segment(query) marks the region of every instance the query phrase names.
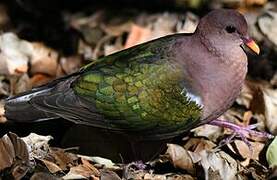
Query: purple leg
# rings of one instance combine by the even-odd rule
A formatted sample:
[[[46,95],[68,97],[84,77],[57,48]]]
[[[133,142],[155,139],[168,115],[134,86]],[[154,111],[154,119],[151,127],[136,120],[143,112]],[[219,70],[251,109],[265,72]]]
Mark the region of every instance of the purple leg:
[[[230,129],[235,133],[229,137],[231,138],[228,138],[223,142],[227,144],[228,143],[237,135],[247,144],[250,150],[252,149],[250,142],[247,139],[247,137],[257,138],[261,138],[266,139],[266,138],[270,139],[275,137],[274,136],[268,133],[264,132],[260,132],[253,130],[257,127],[256,123],[255,125],[251,125],[246,127],[240,126],[230,122],[217,119],[216,120],[210,121],[209,124]]]

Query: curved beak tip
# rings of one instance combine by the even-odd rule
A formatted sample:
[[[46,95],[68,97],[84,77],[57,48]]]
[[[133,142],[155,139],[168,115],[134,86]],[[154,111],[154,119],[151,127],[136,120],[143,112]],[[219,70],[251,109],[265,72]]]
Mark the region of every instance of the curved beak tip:
[[[248,47],[257,54],[259,55],[260,51],[260,49],[258,45],[256,44],[254,40],[250,39],[246,42],[245,41],[245,45]]]

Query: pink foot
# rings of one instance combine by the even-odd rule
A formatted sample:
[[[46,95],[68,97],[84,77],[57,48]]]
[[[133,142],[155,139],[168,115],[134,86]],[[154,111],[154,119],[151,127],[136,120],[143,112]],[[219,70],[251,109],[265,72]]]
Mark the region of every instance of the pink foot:
[[[251,151],[252,149],[250,142],[246,139],[248,138],[255,139],[260,138],[265,139],[269,138],[268,139],[274,138],[274,136],[268,133],[264,132],[259,132],[255,130],[252,129],[255,129],[257,126],[257,124],[251,125],[246,127],[240,126],[230,122],[216,119],[217,120],[210,121],[209,124],[230,129],[231,130],[235,133],[231,135],[231,136],[226,139],[225,139],[223,143],[226,144],[230,143],[232,139],[236,136],[239,136],[248,146]]]

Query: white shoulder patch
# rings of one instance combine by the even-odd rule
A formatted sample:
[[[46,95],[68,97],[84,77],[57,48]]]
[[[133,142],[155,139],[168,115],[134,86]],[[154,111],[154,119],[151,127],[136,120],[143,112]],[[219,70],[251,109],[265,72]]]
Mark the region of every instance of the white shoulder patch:
[[[186,96],[189,101],[192,101],[196,103],[199,107],[203,107],[203,103],[201,97],[190,92],[185,88],[184,88],[181,93],[181,94]]]

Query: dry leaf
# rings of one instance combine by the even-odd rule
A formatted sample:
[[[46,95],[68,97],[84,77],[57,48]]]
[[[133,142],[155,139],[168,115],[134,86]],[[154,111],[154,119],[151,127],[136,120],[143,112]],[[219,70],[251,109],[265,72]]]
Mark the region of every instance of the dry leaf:
[[[54,163],[44,159],[40,160],[44,163],[48,170],[52,173],[56,173],[60,171],[62,171],[62,170],[59,166]]]
[[[130,33],[124,46],[125,49],[133,46],[144,42],[148,40],[150,36],[151,32],[150,29],[143,27],[140,26],[135,24],[132,24]]]
[[[215,144],[211,141],[207,140],[203,138],[190,138],[186,144],[184,146],[185,149],[188,150],[192,151],[197,153],[203,150],[212,150],[215,146],[216,148],[216,144]]]
[[[36,172],[38,173],[34,173],[30,179],[31,180],[60,180],[60,178],[56,178],[56,177],[48,173],[40,172]]]
[[[224,129],[220,127],[207,124],[200,126],[192,130],[191,131],[196,135],[194,136],[199,136],[206,137],[211,140],[215,142],[218,138],[219,137],[222,135],[223,130]]]
[[[256,142],[250,142],[251,146],[253,149],[252,153],[247,144],[241,140],[235,140],[234,142],[235,148],[233,148],[231,144],[227,144],[228,147],[235,153],[240,154],[243,158],[247,158],[257,160],[259,160],[259,155],[262,150],[264,147],[264,143]]]
[[[70,74],[77,71],[81,66],[81,64],[82,60],[80,56],[73,56],[69,57],[64,58],[66,57],[64,57],[60,59],[60,63],[63,70],[66,74]]]
[[[201,160],[200,162],[205,172],[205,179],[207,180],[211,179],[213,180],[217,179],[232,180],[239,179],[238,168],[239,164],[230,156],[224,152],[222,151],[218,152],[214,152],[202,151],[199,153],[201,156]]]
[[[116,37],[120,36],[125,32],[129,32],[131,28],[132,24],[131,22],[127,22],[117,25],[109,25],[101,24],[101,28],[105,31],[107,35]]]
[[[277,44],[277,12],[275,11],[268,11],[260,17],[258,19],[258,24],[259,28],[261,31],[268,39],[270,41],[275,45],[276,48]]]
[[[186,16],[184,20],[184,24],[180,19],[178,22],[176,26],[176,31],[179,33],[193,33],[195,31],[199,21],[199,18],[195,15],[189,12],[185,14],[187,15]]]
[[[58,62],[58,53],[54,50],[47,47],[40,43],[33,43],[32,46],[31,63],[31,73],[33,74],[38,73],[42,73],[54,76],[56,75],[56,70],[58,65],[57,60]]]
[[[13,163],[15,156],[15,152],[14,147],[12,143],[12,142],[8,136],[9,135],[4,135],[0,140],[0,160],[1,158],[0,165],[0,170],[2,170],[6,168],[11,166]]]
[[[263,5],[267,3],[267,0],[244,0],[246,5],[249,6],[258,5],[262,6],[260,5]]]
[[[64,176],[61,178],[66,179],[73,179],[86,178],[99,179],[100,173],[96,168],[95,168],[97,171],[91,169],[91,167],[86,165],[80,164],[80,165],[73,167],[71,167],[69,172]]]
[[[70,153],[64,151],[63,149],[59,148],[50,148],[50,152],[48,153],[47,158],[52,160],[55,163],[63,170],[67,170],[68,168],[69,167],[75,164],[75,163],[78,159],[77,155]]]
[[[32,84],[31,84],[29,76],[25,73],[23,75],[19,77],[18,81],[16,82],[14,90],[14,94],[18,94],[26,91],[31,89],[32,88]]]
[[[19,39],[15,34],[11,33],[5,33],[0,36],[0,51],[1,49],[0,57],[0,74],[13,75],[19,75],[19,74],[27,72],[28,68],[28,62],[32,51],[32,47],[31,43]]]
[[[96,164],[99,164],[105,167],[105,168],[114,169],[118,169],[119,167],[117,166],[109,159],[104,158],[100,157],[93,156],[93,157],[81,155],[78,155],[78,157],[91,161]]]
[[[15,179],[21,179],[26,174],[30,167],[29,157],[27,147],[23,140],[21,139],[16,135],[12,133],[9,133],[5,135],[0,139],[0,160],[1,158],[0,165],[0,169],[2,172],[5,168],[9,167],[13,167],[5,174],[11,174],[11,176]]]
[[[180,168],[186,170],[191,173],[195,173],[195,169],[194,168],[193,162],[190,155],[187,150],[186,150],[181,146],[174,144],[167,144],[167,148],[168,147],[166,152],[165,155],[169,160],[175,167]]]
[[[44,74],[36,73],[38,74],[33,75],[30,80],[32,87],[36,87],[47,83],[51,81],[53,79],[48,76]]]
[[[103,180],[121,180],[121,179],[115,172],[108,170],[102,169],[104,170],[100,170],[100,179]]]
[[[272,134],[277,135],[277,125],[276,121],[277,113],[277,91],[275,90],[267,89],[263,89],[263,95],[264,99],[265,109],[266,125],[269,130]]]
[[[52,139],[54,139],[50,136],[44,136],[38,135],[34,133],[29,133],[31,134],[27,136],[22,138],[22,139],[27,145],[29,153],[31,159],[35,158],[38,159],[42,159],[47,155],[49,151],[49,147],[48,142]]]

